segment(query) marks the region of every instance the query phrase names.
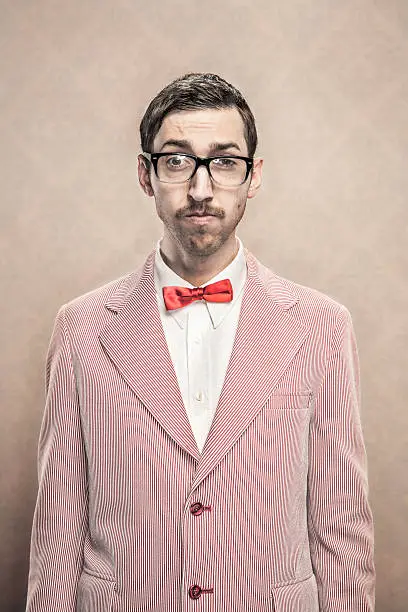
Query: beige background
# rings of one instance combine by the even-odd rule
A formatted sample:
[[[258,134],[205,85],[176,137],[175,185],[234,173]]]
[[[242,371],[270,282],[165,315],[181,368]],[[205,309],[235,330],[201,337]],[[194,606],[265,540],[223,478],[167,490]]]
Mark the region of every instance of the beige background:
[[[256,199],[250,201],[238,234],[259,259],[285,277],[315,287],[346,304],[352,313],[359,343],[363,388],[363,421],[369,459],[370,493],[376,522],[377,608],[380,612],[405,612],[408,608],[408,576],[407,348],[408,36],[408,0],[223,0],[213,1],[49,0],[0,0],[1,269],[0,336],[1,398],[0,581],[1,612],[23,611],[28,563],[29,536],[36,492],[36,446],[43,408],[44,359],[56,311],[62,303],[139,265],[162,232],[151,200],[144,197],[137,184],[138,123],[148,102],[168,81],[187,71],[216,71],[242,89],[256,116],[260,139],[259,154],[265,158],[263,188]]]

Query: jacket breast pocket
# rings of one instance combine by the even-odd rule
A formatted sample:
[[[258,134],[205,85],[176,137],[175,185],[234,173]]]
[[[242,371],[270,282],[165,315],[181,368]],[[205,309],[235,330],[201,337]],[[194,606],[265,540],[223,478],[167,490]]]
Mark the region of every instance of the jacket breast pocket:
[[[299,452],[303,452],[306,446],[309,433],[309,428],[312,415],[312,394],[305,393],[303,394],[289,394],[271,395],[268,399],[263,408],[259,416],[259,425],[262,429],[262,434],[266,443],[270,449],[274,449],[275,453],[281,451],[284,455],[288,454],[294,458]]]
[[[305,580],[291,584],[279,587],[275,587],[271,589],[271,596],[273,604],[272,609],[275,612],[319,612],[318,592],[315,577],[313,574]]]
[[[83,571],[80,577],[78,585],[77,594],[76,612],[111,612],[116,583],[112,580],[110,580],[96,576],[85,571]]]
[[[270,395],[264,407],[265,410],[312,410],[312,403],[313,395],[312,391],[305,391],[303,392],[284,392],[280,393],[276,392],[274,394]]]

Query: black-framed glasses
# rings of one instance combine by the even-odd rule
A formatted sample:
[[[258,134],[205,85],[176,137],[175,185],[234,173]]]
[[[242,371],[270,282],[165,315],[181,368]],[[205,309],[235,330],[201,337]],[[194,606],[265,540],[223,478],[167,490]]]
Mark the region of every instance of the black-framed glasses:
[[[253,166],[253,158],[229,155],[225,155],[203,158],[190,154],[174,152],[153,153],[143,152],[143,156],[152,163],[157,177],[160,182],[177,184],[189,181],[195,174],[199,166],[204,165],[213,181],[218,184],[224,186],[238,186],[245,183]]]

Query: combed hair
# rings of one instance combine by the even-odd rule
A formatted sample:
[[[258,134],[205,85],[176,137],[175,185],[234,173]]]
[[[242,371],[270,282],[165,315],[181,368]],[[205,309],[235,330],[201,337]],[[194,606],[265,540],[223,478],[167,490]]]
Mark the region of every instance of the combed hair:
[[[244,135],[247,145],[249,158],[254,156],[258,141],[254,117],[245,99],[238,89],[216,74],[210,73],[188,73],[171,82],[154,97],[147,108],[140,124],[140,134],[142,151],[152,152],[154,139],[158,132],[166,115],[176,111],[207,109],[237,108],[243,120],[244,128]]]

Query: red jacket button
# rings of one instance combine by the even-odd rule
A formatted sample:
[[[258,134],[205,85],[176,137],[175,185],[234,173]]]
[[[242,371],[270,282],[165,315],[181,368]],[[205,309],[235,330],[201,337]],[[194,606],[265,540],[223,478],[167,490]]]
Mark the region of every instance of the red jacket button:
[[[191,585],[189,589],[189,595],[191,599],[195,600],[199,598],[201,596],[202,590],[199,585]]]
[[[203,505],[199,502],[194,502],[196,503],[191,504],[190,509],[191,514],[195,515],[193,516],[198,516],[202,514],[204,509]]]

